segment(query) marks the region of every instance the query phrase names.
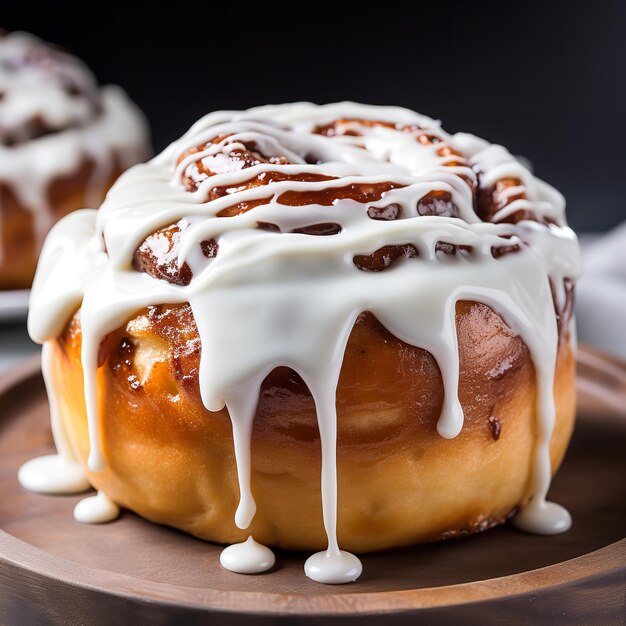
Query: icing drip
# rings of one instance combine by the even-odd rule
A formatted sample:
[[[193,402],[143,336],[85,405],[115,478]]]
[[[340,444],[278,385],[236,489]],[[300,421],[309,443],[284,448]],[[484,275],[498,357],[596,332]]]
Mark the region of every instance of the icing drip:
[[[234,544],[224,549],[220,556],[220,563],[226,569],[233,572],[243,574],[255,574],[264,572],[272,568],[275,562],[275,556],[271,550],[255,541],[251,535],[245,542]]]
[[[72,450],[65,431],[58,405],[59,399],[53,391],[53,384],[51,378],[51,353],[49,344],[44,344],[42,351],[42,372],[49,399],[51,419],[51,428],[57,454],[38,457],[27,462],[20,467],[18,474],[18,480],[23,487],[34,492],[54,494],[66,494],[79,493],[90,489],[90,484],[85,475],[84,470],[76,458]]]
[[[362,572],[362,565],[359,559],[353,554],[337,549],[329,550],[316,553],[307,559],[304,567],[306,575],[314,581],[325,584],[343,584],[356,581],[360,576]]]
[[[558,344],[558,332],[551,286],[555,286],[557,310],[562,302],[561,285],[579,275],[577,239],[564,222],[562,195],[536,178],[505,150],[468,135],[447,135],[435,121],[403,109],[342,103],[334,105],[295,104],[208,115],[157,158],[122,175],[99,210],[74,213],[55,226],[46,242],[34,286],[29,323],[30,336],[41,342],[57,335],[81,300],[82,354],[90,445],[89,467],[96,472],[105,466],[97,390],[97,353],[102,338],[148,304],[190,302],[202,346],[199,375],[201,401],[210,412],[227,408],[231,418],[240,495],[234,522],[247,529],[257,511],[250,484],[252,427],[261,383],[274,368],[285,365],[298,373],[308,386],[316,405],[322,452],[322,516],[329,547],[306,561],[305,572],[315,581],[333,583],[354,581],[362,571],[358,558],[340,549],[337,539],[337,420],[335,394],[345,349],[355,318],[368,310],[397,338],[431,352],[441,369],[445,398],[437,429],[446,438],[456,437],[463,428],[463,409],[458,399],[459,365],[454,308],[459,300],[477,301],[491,307],[525,343],[533,359],[537,376],[538,441],[533,458],[533,498],[519,520],[524,529],[542,532],[567,529],[566,513],[546,500],[551,474],[549,443],[555,419],[553,386]],[[176,246],[167,238],[167,260],[155,275],[132,269],[135,251],[156,231],[176,224]],[[491,221],[482,221],[473,208],[477,184],[494,186],[499,196],[487,206]],[[249,541],[226,548],[222,557],[249,552]],[[314,226],[327,235],[304,234]],[[516,223],[506,223],[504,210]]]
[[[316,553],[307,559],[305,566],[305,574],[317,582],[335,584],[354,581],[360,576],[362,569],[361,561],[354,555],[339,549],[337,537],[337,469],[336,458],[337,436],[337,418],[335,404],[335,392],[338,376],[338,368],[335,368],[332,384],[325,381],[321,384],[305,380],[308,384],[315,401],[320,435],[322,455],[321,486],[323,517],[324,526],[328,540],[328,547],[326,551]]]
[[[118,506],[109,498],[104,493],[99,491],[96,495],[85,498],[78,503],[74,509],[74,519],[79,522],[87,524],[100,524],[109,522],[114,520],[119,516],[120,510]]]
[[[92,74],[78,59],[49,46],[33,36],[25,33],[13,33],[0,38],[0,184],[9,188],[21,205],[32,214],[36,240],[41,245],[54,220],[49,194],[50,185],[55,181],[76,173],[84,162],[90,162],[93,168],[86,190],[87,203],[98,202],[116,163],[123,169],[146,158],[147,127],[142,115],[121,89],[110,85],[99,90]],[[4,252],[0,246],[0,261]],[[2,209],[0,205],[0,222],[2,218]]]
[[[84,470],[80,464],[70,461],[58,454],[53,454],[35,458],[23,464],[18,471],[18,480],[24,488],[33,492],[55,494],[69,494],[87,491],[91,486],[85,476]]]
[[[250,483],[251,461],[251,443],[253,422],[256,411],[259,391],[262,380],[257,380],[234,389],[226,403],[231,418],[235,456],[237,460],[237,467],[240,495],[240,500],[235,515],[235,523],[239,528],[244,529],[248,528],[252,521],[256,512],[256,505],[252,495]]]

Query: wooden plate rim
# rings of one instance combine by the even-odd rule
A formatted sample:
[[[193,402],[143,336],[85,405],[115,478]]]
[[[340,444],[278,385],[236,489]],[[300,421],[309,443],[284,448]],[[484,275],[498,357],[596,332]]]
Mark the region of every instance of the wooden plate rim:
[[[439,587],[392,591],[332,594],[288,594],[261,592],[226,591],[206,588],[186,587],[157,582],[86,566],[53,556],[11,535],[0,529],[0,567],[25,571],[44,580],[53,580],[65,585],[102,594],[113,595],[131,601],[223,612],[270,614],[311,615],[312,609],[316,615],[367,614],[402,611],[460,605],[531,594],[584,580],[589,582],[607,575],[626,575],[626,538],[595,551],[546,567],[497,578]],[[26,383],[40,373],[39,356],[28,359],[0,380],[0,396],[15,386]],[[617,358],[589,348],[581,347],[582,361],[592,367],[606,364],[611,375],[626,381],[626,363]]]

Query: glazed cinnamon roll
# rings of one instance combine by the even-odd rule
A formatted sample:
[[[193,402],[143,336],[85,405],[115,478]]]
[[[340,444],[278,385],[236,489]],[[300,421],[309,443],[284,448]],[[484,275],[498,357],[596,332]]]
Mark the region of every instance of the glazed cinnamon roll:
[[[449,135],[434,120],[404,109],[343,103],[331,105],[294,104],[207,115],[157,158],[122,175],[98,211],[79,211],[59,222],[46,241],[36,278],[29,321],[31,336],[41,343],[59,456],[33,460],[19,471],[23,485],[46,491],[94,486],[100,494],[82,502],[76,515],[83,521],[103,521],[123,506],[153,521],[174,526],[207,540],[231,544],[221,555],[224,566],[239,573],[266,570],[275,559],[268,546],[319,552],[307,559],[305,573],[318,582],[346,582],[358,578],[362,566],[354,554],[481,532],[512,517],[522,529],[546,534],[568,529],[568,512],[546,499],[551,477],[562,461],[572,430],[575,411],[572,300],[579,263],[577,240],[565,221],[563,196],[537,178],[503,148],[466,134]]]
[[[0,34],[0,289],[28,288],[32,281],[40,248],[49,229],[59,218],[78,208],[99,205],[111,184],[124,169],[146,158],[149,152],[146,124],[143,117],[121,89],[109,86],[99,89],[91,72],[76,58],[25,33]]]

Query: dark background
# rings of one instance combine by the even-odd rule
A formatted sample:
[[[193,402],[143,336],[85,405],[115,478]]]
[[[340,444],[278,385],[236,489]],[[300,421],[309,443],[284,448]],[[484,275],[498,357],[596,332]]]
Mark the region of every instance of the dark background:
[[[581,232],[605,230],[626,218],[626,123],[626,2],[598,0],[594,3],[557,2],[363,3],[347,8],[339,3],[257,3],[256,14],[242,3],[209,0],[204,2],[177,2],[162,10],[148,3],[125,6],[112,3],[2,3],[0,25],[9,30],[24,29],[69,49],[88,63],[102,83],[116,82],[125,88],[146,113],[152,126],[155,149],[159,150],[186,130],[198,117],[211,110],[308,99],[320,103],[344,99],[406,106],[442,120],[447,131],[472,131],[531,159],[538,174],[561,190],[567,198],[570,223]]]

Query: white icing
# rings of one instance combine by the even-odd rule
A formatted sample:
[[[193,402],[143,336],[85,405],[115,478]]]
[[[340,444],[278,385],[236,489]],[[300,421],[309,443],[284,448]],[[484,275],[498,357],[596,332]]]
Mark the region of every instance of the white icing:
[[[319,583],[328,584],[343,584],[356,581],[360,576],[362,572],[362,565],[359,559],[354,555],[348,552],[342,551],[337,549],[332,551],[328,550],[316,553],[309,557],[306,562],[304,568],[306,575],[313,580]]]
[[[54,220],[48,192],[52,181],[75,173],[86,159],[93,163],[93,172],[87,184],[87,202],[92,204],[98,201],[112,173],[115,159],[123,169],[147,157],[147,127],[143,116],[120,88],[110,85],[98,91],[93,75],[79,60],[50,48],[33,36],[22,33],[13,33],[0,38],[0,167],[0,183],[8,186],[22,206],[33,214],[36,240],[42,243]],[[14,145],[2,145],[2,137],[7,131],[15,131],[34,117],[40,119],[54,132],[30,139],[27,135],[23,141]],[[80,91],[78,95],[69,93],[65,86],[76,85]],[[45,63],[27,61],[44,55]],[[0,223],[2,219],[2,209],[0,205]],[[0,261],[3,253],[0,246]]]
[[[18,479],[21,485],[27,490],[40,493],[57,494],[68,494],[84,492],[89,489],[90,485],[80,464],[70,461],[57,454],[52,454],[35,458],[23,464],[18,471]]]
[[[51,428],[54,442],[57,450],[57,454],[38,457],[23,464],[18,471],[18,480],[23,487],[34,492],[54,494],[64,494],[79,493],[87,490],[91,487],[83,468],[78,461],[72,449],[65,430],[58,404],[60,400],[54,392],[54,388],[51,376],[51,353],[49,344],[44,344],[42,351],[42,372],[50,404]]]
[[[103,492],[99,491],[97,495],[88,497],[83,499],[75,506],[73,515],[76,521],[87,524],[100,524],[109,522],[114,520],[119,516],[120,510],[118,506],[109,498]]]
[[[389,331],[407,343],[429,350],[440,366],[446,396],[437,428],[442,437],[454,438],[463,428],[463,409],[458,400],[459,362],[455,321],[455,302],[466,299],[490,305],[525,342],[535,363],[537,378],[538,439],[533,461],[533,498],[519,522],[528,530],[549,532],[567,527],[566,513],[546,500],[551,474],[549,443],[555,420],[553,386],[558,342],[556,318],[550,283],[558,286],[580,272],[577,240],[564,222],[562,196],[534,176],[502,148],[467,135],[446,135],[437,122],[403,109],[343,103],[323,106],[302,103],[207,115],[153,161],[130,170],[119,179],[98,212],[86,210],[69,215],[53,229],[44,247],[32,294],[28,331],[40,343],[56,336],[81,301],[82,353],[92,472],[105,467],[99,420],[96,378],[98,349],[103,336],[124,324],[136,312],[149,304],[190,302],[202,344],[199,378],[202,400],[208,411],[229,408],[241,496],[234,521],[241,528],[248,528],[257,510],[250,486],[250,440],[260,384],[275,367],[288,366],[298,373],[309,387],[316,406],[322,448],[322,512],[329,548],[307,560],[306,573],[316,581],[332,583],[357,579],[361,568],[358,558],[340,550],[337,540],[336,391],[345,347],[355,320],[362,311],[371,311]],[[483,182],[518,177],[525,191],[524,208],[556,222],[551,227],[529,222],[512,224],[482,222],[474,211],[470,185],[477,178],[467,162],[476,164]],[[177,286],[130,269],[134,250],[150,233],[183,219],[187,225],[181,234],[179,262],[189,261],[195,275],[188,286]],[[346,198],[329,205],[283,206],[280,194],[296,190],[311,191],[387,181],[403,186],[386,192],[379,201],[364,204]],[[365,128],[350,121],[363,135],[327,137],[310,133],[313,128],[343,117],[391,121],[404,126],[418,125],[441,140],[437,143],[419,143],[412,132],[381,127]],[[414,244],[419,258],[403,259],[384,272],[361,272],[352,261],[354,254],[370,254],[384,245]],[[211,187],[236,186],[262,172],[319,173],[339,178],[320,182],[278,181],[206,201]],[[433,189],[450,193],[460,217],[419,216],[416,203]],[[230,152],[252,140],[266,156],[287,156],[292,164],[263,163],[244,169],[227,159]],[[184,190],[182,178],[197,159],[222,169],[192,192]],[[326,237],[289,233],[292,229],[322,222],[339,223],[342,232]],[[402,220],[380,221],[368,218],[367,206],[385,207],[392,202],[402,205]],[[233,204],[262,198],[268,200],[247,213],[225,219],[216,215]],[[219,254],[212,260],[197,254],[201,240],[219,237]],[[437,242],[472,247],[472,252],[451,257],[436,252]],[[188,150],[225,134],[221,141],[175,162]],[[519,251],[494,258],[491,248],[518,245]],[[257,221],[277,224],[282,234],[256,229]],[[439,149],[449,144],[465,156],[440,156]]]
[[[517,528],[526,532],[543,535],[552,535],[561,533],[570,529],[572,524],[571,516],[567,510],[559,504],[552,502],[548,502],[543,499],[534,499],[514,517],[513,523]],[[536,455],[545,454],[545,451],[538,450]],[[550,479],[548,475],[548,488]]]
[[[220,555],[220,563],[226,569],[233,572],[243,574],[255,574],[264,572],[272,568],[275,562],[275,557],[272,551],[267,547],[255,541],[251,535],[245,542],[234,544],[229,546],[222,551]]]

